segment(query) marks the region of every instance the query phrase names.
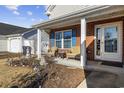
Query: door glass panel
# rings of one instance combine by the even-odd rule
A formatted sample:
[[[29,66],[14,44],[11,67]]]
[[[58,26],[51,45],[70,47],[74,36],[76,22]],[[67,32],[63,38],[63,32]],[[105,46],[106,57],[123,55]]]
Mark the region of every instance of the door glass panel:
[[[116,54],[117,50],[117,27],[108,27],[104,29],[104,51],[107,52],[115,52]]]
[[[100,28],[97,28],[96,31],[96,55],[99,56],[100,56]]]

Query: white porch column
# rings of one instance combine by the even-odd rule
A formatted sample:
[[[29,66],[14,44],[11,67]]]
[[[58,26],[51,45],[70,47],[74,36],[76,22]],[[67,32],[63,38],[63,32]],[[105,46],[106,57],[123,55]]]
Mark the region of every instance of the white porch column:
[[[87,62],[86,55],[86,19],[84,18],[82,19],[81,20],[81,66],[84,66],[82,67],[86,66],[86,60]]]
[[[37,29],[37,54],[39,60],[41,57],[41,30],[39,29]]]

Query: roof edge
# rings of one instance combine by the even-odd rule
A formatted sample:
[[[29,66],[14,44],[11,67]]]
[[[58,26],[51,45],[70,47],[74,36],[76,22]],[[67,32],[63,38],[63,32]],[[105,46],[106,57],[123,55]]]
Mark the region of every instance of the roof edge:
[[[77,14],[83,15],[93,11],[97,11],[103,9],[111,7],[110,5],[102,5],[102,6],[90,8],[91,9],[81,10],[77,11],[72,13],[70,13],[66,15],[55,18],[51,19],[48,20],[34,25],[32,25],[32,27],[37,28],[43,25],[46,25],[47,23],[54,22],[55,21],[64,19],[69,18],[75,16],[80,16]]]

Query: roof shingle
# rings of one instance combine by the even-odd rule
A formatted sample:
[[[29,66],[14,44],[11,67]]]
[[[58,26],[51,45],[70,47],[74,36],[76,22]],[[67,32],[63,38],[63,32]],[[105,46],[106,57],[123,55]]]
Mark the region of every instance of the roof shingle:
[[[0,23],[0,35],[8,35],[17,34],[21,34],[27,31],[28,30],[30,29],[28,28],[26,28],[12,25],[3,23]]]

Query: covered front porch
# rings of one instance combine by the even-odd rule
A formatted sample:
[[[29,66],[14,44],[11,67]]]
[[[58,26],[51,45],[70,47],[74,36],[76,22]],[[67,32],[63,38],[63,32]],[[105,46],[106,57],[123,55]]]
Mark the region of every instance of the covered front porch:
[[[94,10],[94,9],[87,11],[83,11],[78,14],[68,16],[61,18],[63,17],[56,19],[52,19],[42,23],[35,26],[34,27],[38,29],[38,39],[39,37],[38,46],[38,53],[37,51],[38,58],[41,58],[41,52],[40,41],[41,31],[45,31],[49,34],[51,30],[56,29],[69,27],[73,27],[75,25],[79,25],[80,33],[80,39],[77,40],[80,41],[80,61],[74,61],[71,59],[65,59],[59,60],[59,62],[58,63],[67,65],[71,65],[85,68],[92,65],[93,66],[97,66],[102,65],[99,61],[95,61],[97,60],[117,62],[123,63],[123,48],[122,46],[124,45],[122,41],[123,41],[123,36],[122,34],[124,26],[124,15],[123,10],[124,12],[124,7],[122,6],[104,6],[104,7]],[[95,31],[99,32],[100,30],[102,33],[102,37],[104,37],[103,33],[105,32],[103,31],[95,28],[97,25],[99,29],[101,27],[103,30],[104,26],[108,25],[108,24],[113,26],[114,22],[116,24],[117,22],[117,26],[120,27],[118,31],[117,32],[119,31],[118,35],[122,35],[117,41],[118,42],[114,48],[109,52],[113,52],[112,54],[107,54],[103,56],[99,56],[101,51],[100,48],[97,49],[97,47],[99,47],[96,43],[99,43],[94,40],[100,39],[99,38],[95,35],[100,34],[95,32]],[[107,49],[105,50],[109,51],[108,47]],[[102,41],[103,39],[104,38],[101,38]],[[108,45],[109,49],[110,47]],[[115,52],[117,52],[119,53],[115,53]],[[112,59],[116,58],[115,59],[115,60]],[[122,31],[121,33],[119,32]],[[102,44],[103,42],[101,42],[101,43]],[[102,27],[101,25],[102,23]],[[113,36],[115,36],[114,34]],[[104,45],[100,45],[102,46]],[[108,57],[109,55],[109,59]],[[113,55],[115,56],[112,56]],[[102,59],[99,59],[100,58]],[[106,59],[108,60],[105,60]]]

